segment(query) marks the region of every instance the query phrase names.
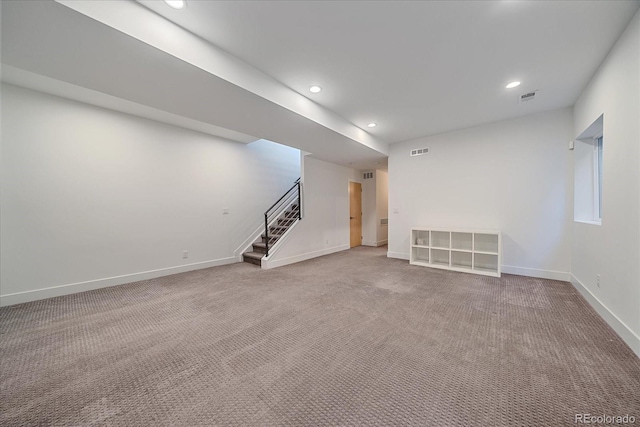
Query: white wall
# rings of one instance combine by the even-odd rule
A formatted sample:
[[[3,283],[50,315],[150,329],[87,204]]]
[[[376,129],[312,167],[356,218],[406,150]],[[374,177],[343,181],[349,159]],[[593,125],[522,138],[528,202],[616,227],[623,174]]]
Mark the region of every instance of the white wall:
[[[365,172],[372,173],[373,177],[362,180],[362,210],[363,214],[362,221],[362,245],[367,246],[377,246],[377,178],[376,171],[366,171],[359,173],[362,177]]]
[[[348,186],[349,180],[362,182],[359,171],[305,156],[303,169],[304,217],[290,232],[280,250],[270,256],[268,261],[263,261],[263,267],[271,268],[289,264],[340,251],[350,249],[349,218],[349,203]]]
[[[237,247],[261,224],[263,211],[291,185],[300,173],[299,151],[266,141],[246,145],[227,141],[196,132],[8,85],[2,84],[1,230],[1,265],[0,288],[3,305],[69,293],[193,269],[237,261]],[[189,259],[183,259],[183,250],[189,250]],[[223,208],[229,208],[229,215],[223,215]]]
[[[374,177],[367,179],[363,179],[362,189],[363,225],[362,235],[363,235],[362,245],[375,247],[387,244],[388,226],[381,226],[380,222],[382,218],[387,218],[388,214],[388,174],[386,171],[376,170],[374,171],[367,171],[372,173]]]
[[[389,256],[408,260],[410,227],[427,226],[487,229],[497,229],[503,231],[503,272],[568,280],[571,260],[572,180],[573,175],[568,142],[573,136],[572,111],[568,108],[485,125],[425,138],[415,141],[392,145],[389,161]],[[410,149],[430,147],[429,154],[410,158]]]
[[[584,91],[574,107],[574,138],[578,135],[602,114],[604,114],[602,226],[575,222],[573,226],[572,282],[627,343],[640,355],[640,132],[640,11],[635,16]],[[598,273],[601,278],[599,288],[596,281]]]
[[[387,244],[388,234],[388,225],[381,225],[380,222],[382,218],[388,218],[388,173],[385,171],[377,170],[375,175],[376,177],[376,200],[377,222],[377,242],[376,246]]]

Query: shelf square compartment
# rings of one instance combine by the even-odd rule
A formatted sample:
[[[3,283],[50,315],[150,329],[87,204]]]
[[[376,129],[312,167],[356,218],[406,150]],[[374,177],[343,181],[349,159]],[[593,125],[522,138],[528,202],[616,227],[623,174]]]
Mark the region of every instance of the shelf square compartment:
[[[456,232],[452,232],[451,235],[452,245],[452,249],[456,249],[472,251],[472,233]]]
[[[474,256],[474,260],[473,269],[475,270],[491,272],[498,272],[498,255],[484,254],[475,253]]]
[[[471,269],[472,267],[472,254],[469,252],[461,252],[451,251],[451,266],[453,267]]]
[[[450,265],[449,260],[450,252],[447,250],[431,249],[431,264],[448,266]]]
[[[441,231],[431,231],[431,246],[433,247],[446,248],[450,248],[450,233]]]
[[[414,248],[416,247],[412,248],[413,253],[412,254],[412,258],[414,262],[419,262],[428,263],[429,261],[429,249],[425,248]]]
[[[427,230],[414,230],[413,233],[413,243],[414,245],[425,246],[429,246],[429,231]]]
[[[476,233],[474,236],[474,251],[498,253],[498,234],[486,234]]]

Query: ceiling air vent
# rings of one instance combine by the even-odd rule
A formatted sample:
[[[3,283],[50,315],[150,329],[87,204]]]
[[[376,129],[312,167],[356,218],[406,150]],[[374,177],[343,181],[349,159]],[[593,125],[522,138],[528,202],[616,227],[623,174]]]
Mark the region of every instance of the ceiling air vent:
[[[365,172],[363,175],[363,177],[365,180],[368,179],[372,179],[373,177],[373,172]]]
[[[533,91],[531,92],[530,92],[520,95],[519,100],[520,103],[533,100],[536,96],[537,95],[537,91]]]
[[[417,156],[422,155],[428,153],[429,149],[427,148],[422,148],[418,149],[413,149],[410,151],[410,155],[413,156]]]

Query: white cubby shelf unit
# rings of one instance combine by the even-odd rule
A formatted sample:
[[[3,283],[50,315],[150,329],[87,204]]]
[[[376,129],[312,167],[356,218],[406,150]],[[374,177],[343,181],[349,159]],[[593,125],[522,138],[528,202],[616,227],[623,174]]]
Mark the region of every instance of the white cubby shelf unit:
[[[410,264],[497,277],[501,277],[501,232],[490,230],[473,230],[420,227],[411,229]]]

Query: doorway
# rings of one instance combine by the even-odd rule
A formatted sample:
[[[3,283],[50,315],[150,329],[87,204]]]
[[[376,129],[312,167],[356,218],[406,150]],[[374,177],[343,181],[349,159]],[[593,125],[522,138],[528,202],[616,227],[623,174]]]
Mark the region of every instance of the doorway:
[[[350,248],[362,245],[362,184],[360,183],[349,181],[349,199],[350,221]]]

